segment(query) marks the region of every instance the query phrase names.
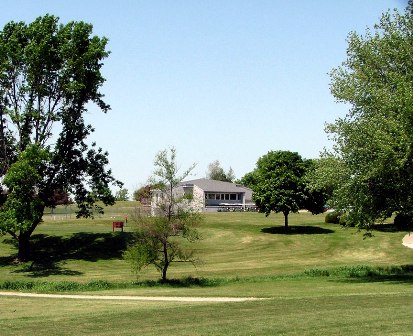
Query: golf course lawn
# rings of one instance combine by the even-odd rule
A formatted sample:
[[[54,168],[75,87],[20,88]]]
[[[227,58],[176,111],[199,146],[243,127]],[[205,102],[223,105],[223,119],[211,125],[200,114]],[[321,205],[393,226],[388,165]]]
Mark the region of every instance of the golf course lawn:
[[[402,245],[402,238],[407,232],[395,230],[391,224],[383,224],[374,231],[373,237],[365,238],[357,229],[324,223],[324,216],[302,213],[290,215],[290,232],[286,233],[282,230],[283,219],[281,215],[266,216],[256,213],[217,213],[206,215],[204,223],[198,228],[204,239],[192,246],[199,258],[196,266],[183,262],[172,264],[167,277],[178,281],[163,285],[156,282],[160,275],[151,267],[137,277],[122,258],[122,253],[133,232],[133,220],[129,221],[124,232],[112,232],[111,222],[115,219],[105,217],[88,220],[46,218],[33,235],[33,252],[36,256],[34,263],[14,264],[15,246],[9,236],[3,236],[0,245],[0,291],[12,291],[81,295],[94,295],[96,299],[0,296],[0,335],[270,335],[413,335],[413,285],[413,250]],[[242,302],[180,301],[179,297],[216,297],[255,298],[259,299]],[[102,300],[98,296],[125,296],[168,297],[172,301]],[[194,279],[185,285],[179,279]],[[87,283],[94,283],[95,287],[87,287]]]

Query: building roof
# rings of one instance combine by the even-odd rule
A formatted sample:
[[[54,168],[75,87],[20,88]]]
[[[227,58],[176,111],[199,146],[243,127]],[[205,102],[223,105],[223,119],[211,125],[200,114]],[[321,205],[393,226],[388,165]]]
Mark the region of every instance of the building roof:
[[[250,189],[246,187],[229,182],[226,182],[201,178],[203,179],[199,179],[181,182],[179,186],[191,185],[195,185],[201,189],[205,192],[213,192],[240,193],[250,191]]]

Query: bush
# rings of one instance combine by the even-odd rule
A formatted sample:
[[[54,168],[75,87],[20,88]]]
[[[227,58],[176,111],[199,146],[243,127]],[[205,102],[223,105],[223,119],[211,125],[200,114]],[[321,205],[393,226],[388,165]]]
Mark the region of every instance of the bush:
[[[412,228],[413,219],[413,215],[411,214],[402,213],[398,213],[395,218],[394,220],[394,224],[397,228],[402,229],[409,229],[411,226]]]
[[[346,214],[342,214],[339,219],[339,224],[343,226],[346,226],[347,224],[347,216]]]
[[[339,224],[340,220],[341,213],[338,211],[328,212],[325,218],[325,223],[328,223]]]

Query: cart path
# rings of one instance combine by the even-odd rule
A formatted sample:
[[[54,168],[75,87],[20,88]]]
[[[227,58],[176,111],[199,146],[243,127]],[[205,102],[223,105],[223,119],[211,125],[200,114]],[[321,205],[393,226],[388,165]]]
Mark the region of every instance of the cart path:
[[[136,301],[153,301],[176,302],[241,302],[259,300],[263,300],[263,298],[247,297],[178,297],[156,296],[140,296],[106,295],[81,295],[59,294],[26,293],[20,292],[0,292],[0,296],[20,297],[41,298],[68,299],[93,300],[113,300]]]

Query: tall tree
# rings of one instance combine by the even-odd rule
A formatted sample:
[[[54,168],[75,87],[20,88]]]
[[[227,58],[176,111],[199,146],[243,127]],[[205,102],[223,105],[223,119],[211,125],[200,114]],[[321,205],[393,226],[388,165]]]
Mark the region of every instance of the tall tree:
[[[193,261],[192,252],[183,248],[179,238],[187,240],[191,242],[198,240],[200,237],[195,227],[202,221],[202,217],[198,212],[192,211],[189,204],[192,197],[191,193],[178,194],[176,188],[190,173],[196,165],[192,166],[180,175],[176,160],[176,151],[173,147],[169,151],[165,150],[161,151],[156,155],[154,163],[155,167],[154,175],[151,179],[152,192],[159,195],[156,201],[156,214],[153,216],[148,216],[141,214],[137,215],[134,219],[137,225],[136,238],[135,243],[128,248],[124,255],[126,259],[131,263],[132,269],[136,272],[149,265],[153,265],[161,272],[161,281],[166,283],[168,269],[172,262],[176,259],[187,261]]]
[[[331,91],[337,101],[347,103],[350,108],[346,116],[338,119],[326,128],[335,142],[334,149],[325,156],[338,162],[343,175],[334,194],[335,206],[344,210],[352,209],[348,213],[348,222],[364,228],[371,228],[376,221],[386,218],[394,212],[413,213],[413,141],[413,97],[411,93],[413,82],[413,6],[410,0],[409,4],[403,14],[395,10],[384,13],[377,25],[363,35],[352,32],[348,37],[347,59],[331,72]]]
[[[57,190],[73,196],[78,206],[77,216],[92,216],[94,212],[102,212],[102,208],[96,205],[96,201],[100,200],[105,204],[113,204],[114,198],[109,188],[111,184],[121,185],[106,167],[108,163],[108,154],[94,144],[88,145],[87,138],[93,131],[92,126],[85,124],[84,117],[89,103],[94,103],[105,113],[110,109],[99,90],[104,81],[100,71],[103,61],[108,55],[106,49],[107,39],[92,36],[92,25],[82,22],[71,22],[67,24],[59,24],[57,17],[48,15],[38,18],[28,25],[23,22],[9,22],[0,33],[0,167],[1,189],[6,191],[6,197],[0,211],[0,233],[8,233],[19,242],[18,258],[25,261],[30,257],[29,240],[31,235],[41,221],[44,208],[53,204],[53,197]]]
[[[208,165],[207,178],[207,179],[220,181],[229,182],[233,182],[235,179],[235,175],[233,169],[230,167],[228,171],[229,172],[225,172],[220,163],[219,160],[214,161]]]
[[[298,212],[305,199],[305,194],[304,190],[305,186],[303,179],[305,172],[305,165],[303,160],[298,153],[287,151],[271,151],[259,158],[254,173],[255,185],[252,185],[253,193],[253,198],[260,212],[264,212],[268,216],[272,211],[277,212],[282,212],[284,216],[284,221],[285,229],[288,230],[288,214]]]

